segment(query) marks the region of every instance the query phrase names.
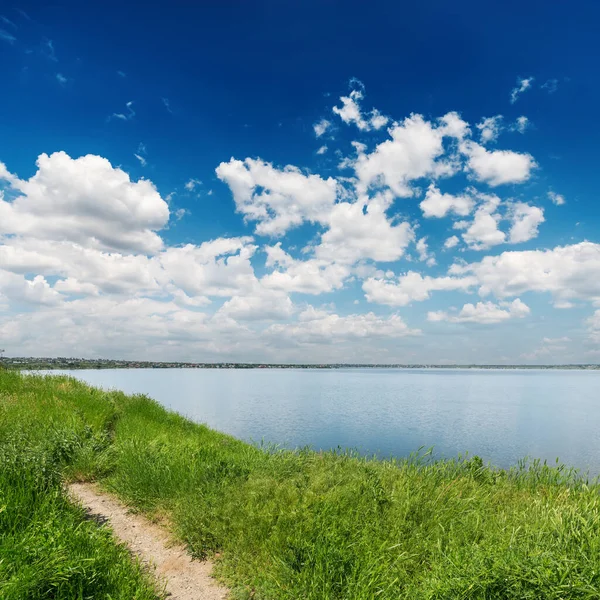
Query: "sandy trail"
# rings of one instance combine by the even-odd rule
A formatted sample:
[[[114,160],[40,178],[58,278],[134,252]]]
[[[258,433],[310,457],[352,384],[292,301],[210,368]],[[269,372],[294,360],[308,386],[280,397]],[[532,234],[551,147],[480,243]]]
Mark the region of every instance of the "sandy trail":
[[[173,545],[168,533],[161,527],[152,523],[141,515],[133,514],[113,497],[102,492],[93,484],[78,483],[69,485],[69,493],[77,502],[83,505],[91,518],[110,525],[116,537],[127,545],[155,574],[159,582],[159,587],[166,589],[169,600],[224,600],[227,596],[228,590],[218,585],[211,576],[212,564],[207,561],[200,562],[192,559],[182,545]]]

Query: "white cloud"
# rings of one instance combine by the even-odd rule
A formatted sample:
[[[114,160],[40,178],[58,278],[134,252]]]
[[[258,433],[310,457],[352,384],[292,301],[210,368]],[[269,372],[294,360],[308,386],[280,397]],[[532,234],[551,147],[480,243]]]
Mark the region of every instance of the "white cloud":
[[[518,132],[522,134],[529,128],[531,127],[531,123],[526,116],[521,116],[516,119],[514,124],[511,129]]]
[[[499,306],[491,302],[479,302],[476,304],[465,304],[458,314],[454,315],[448,313],[444,311],[429,312],[427,317],[429,321],[434,322],[446,321],[452,323],[466,323],[493,324],[508,320],[512,318],[522,318],[530,314],[530,308],[518,298],[510,303],[501,303]]]
[[[454,228],[466,228],[466,230],[462,235],[463,239],[471,249],[478,250],[484,250],[496,245],[504,243],[506,238],[505,233],[498,229],[498,225],[500,218],[496,211],[501,202],[497,195],[489,194],[480,194],[477,195],[483,202],[476,211],[473,221],[470,223],[464,221],[455,223]]]
[[[326,153],[328,149],[327,145],[324,145],[320,147],[316,152],[317,155],[322,155]]]
[[[526,91],[531,88],[534,79],[532,76],[527,78],[518,78],[516,87],[512,89],[510,99],[511,105],[515,103],[520,95]]]
[[[475,126],[480,130],[480,139],[483,144],[496,141],[502,129],[502,122],[503,118],[501,114],[494,116],[485,118]]]
[[[600,310],[596,310],[594,313],[587,321],[589,336],[593,343],[600,343]]]
[[[318,138],[325,134],[330,127],[332,122],[324,118],[319,121],[313,125],[313,127],[316,137]]]
[[[231,299],[226,301],[218,312],[237,321],[268,321],[285,320],[291,317],[295,311],[293,303],[288,296],[284,293],[273,291],[266,289],[262,289],[258,292],[251,294],[233,296]]]
[[[428,188],[424,200],[419,204],[424,216],[428,218],[433,217],[441,218],[452,212],[457,215],[462,216],[466,216],[470,214],[475,204],[473,198],[468,195],[463,195],[457,196],[446,193],[441,193],[433,182]]]
[[[548,192],[548,197],[554,204],[558,206],[563,205],[566,203],[564,196],[555,192],[551,190],[549,191]]]
[[[187,191],[192,192],[194,191],[196,187],[202,185],[202,181],[198,179],[192,178],[190,178],[185,184],[184,186]]]
[[[288,325],[280,324],[273,325],[267,330],[267,334],[287,337],[304,344],[334,343],[341,340],[378,338],[394,338],[419,335],[421,331],[414,329],[410,329],[398,315],[392,315],[387,318],[382,318],[371,313],[342,316],[315,309],[311,306],[301,313],[297,323]]]
[[[228,163],[222,162],[216,170],[217,176],[229,186],[233,194],[237,209],[248,221],[257,221],[256,234],[278,236],[306,221],[315,223],[322,222],[327,218],[336,199],[337,191],[337,181],[331,177],[326,180],[317,175],[303,173],[296,167],[289,165],[281,169],[259,159],[236,160],[232,158]]]
[[[444,249],[449,249],[453,248],[458,245],[460,241],[458,237],[454,235],[445,240],[444,245]]]
[[[370,126],[374,129],[378,130],[386,126],[389,122],[389,118],[381,114],[377,109],[373,109],[369,121]]]
[[[509,239],[510,243],[521,243],[537,237],[539,225],[545,221],[544,216],[544,211],[540,208],[519,202],[512,205],[511,210],[511,217],[512,225],[509,234]]]
[[[288,293],[295,292],[307,294],[319,294],[333,291],[342,287],[344,282],[351,274],[351,269],[349,265],[315,258],[304,261],[297,260],[292,257],[281,248],[281,243],[266,247],[267,257],[266,266],[274,269],[260,280],[264,287]]]
[[[454,276],[476,278],[481,297],[492,294],[501,299],[512,296],[519,296],[526,292],[550,293],[553,297],[556,305],[567,307],[573,299],[585,300],[600,304],[600,244],[582,242],[571,246],[559,246],[554,249],[504,252],[497,256],[486,256],[480,262],[453,265],[448,273]]]
[[[341,107],[334,106],[332,111],[341,118],[344,123],[349,124],[353,123],[361,130],[365,131],[370,129],[370,126],[367,120],[363,117],[359,102],[363,97],[362,90],[352,90],[348,96],[342,96],[340,99],[342,103]]]
[[[56,76],[56,80],[62,85],[66,85],[67,81],[68,83],[68,78],[61,74],[62,73],[57,73]]]
[[[360,151],[355,163],[355,170],[359,181],[357,186],[360,193],[373,184],[388,186],[396,196],[409,197],[414,195],[415,191],[409,182],[424,177],[435,178],[454,174],[459,168],[454,159],[438,160],[444,153],[443,141],[445,137],[458,138],[467,132],[467,124],[454,113],[449,113],[438,121],[437,126],[426,120],[420,115],[411,115],[402,122],[391,127],[389,131],[392,138],[381,143],[369,154]]]
[[[147,159],[140,155],[141,154],[134,153],[134,157],[139,161],[142,167],[145,167],[147,164]]]
[[[416,248],[418,255],[419,261],[426,262],[427,266],[435,266],[436,262],[434,254],[428,250],[427,237],[422,237],[416,244]]]
[[[89,155],[73,159],[62,151],[49,155],[41,154],[37,161],[38,171],[28,180],[21,180],[8,172],[3,164],[0,169],[0,177],[8,180],[13,190],[21,194],[9,201],[0,197],[0,234],[10,234],[57,241],[66,240],[91,248],[152,253],[159,251],[164,243],[156,232],[167,224],[169,217],[169,208],[151,182],[143,179],[133,183],[125,172],[112,166],[108,160],[94,155]]]
[[[412,270],[406,274],[398,277],[396,281],[390,278],[386,279],[371,277],[364,282],[362,288],[368,301],[391,306],[405,306],[414,301],[420,302],[429,299],[432,291],[467,291],[478,282],[474,277],[444,277],[436,278],[422,275]]]
[[[322,234],[320,244],[315,247],[315,256],[326,261],[352,263],[362,259],[371,259],[375,261],[396,261],[402,257],[408,244],[414,239],[414,231],[408,222],[392,223],[385,214],[393,199],[390,193],[381,193],[368,200],[362,196],[354,203],[340,202],[333,206],[327,218],[323,220],[329,228]]]
[[[516,184],[525,182],[530,178],[532,170],[538,166],[530,154],[503,150],[488,151],[483,146],[471,141],[466,141],[461,144],[461,150],[467,157],[467,170],[476,180],[487,183],[492,187],[512,183]]]
[[[173,114],[173,111],[171,107],[170,102],[168,98],[162,97],[161,100],[165,108],[169,113]]]
[[[29,280],[24,276],[0,269],[0,288],[2,295],[12,301],[34,305],[54,305],[60,303],[62,299],[61,294],[50,286],[46,279],[41,275],[36,275],[33,279]]]

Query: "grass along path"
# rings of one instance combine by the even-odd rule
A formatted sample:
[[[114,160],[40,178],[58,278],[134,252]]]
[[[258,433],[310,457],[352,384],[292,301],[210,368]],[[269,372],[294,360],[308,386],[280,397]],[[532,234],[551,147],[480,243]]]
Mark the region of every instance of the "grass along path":
[[[41,477],[38,464],[69,481],[96,481],[135,509],[170,523],[171,531],[196,558],[215,557],[215,573],[230,586],[234,599],[275,600],[555,600],[600,598],[600,488],[567,468],[533,463],[506,471],[485,466],[476,458],[437,462],[422,457],[393,461],[376,461],[347,454],[260,449],[180,417],[148,398],[98,390],[67,377],[40,377],[0,371],[0,450],[5,460],[26,464],[31,477]],[[46,579],[70,582],[71,572],[79,572],[77,584],[88,585],[87,577],[101,577],[111,585],[141,585],[135,573],[115,577],[105,566],[110,560],[110,547],[99,546],[97,575],[77,553],[67,554],[69,570],[54,561],[54,553],[40,552],[36,563]],[[81,598],[86,596],[2,596],[2,578],[7,569],[15,581],[26,581],[32,545],[27,543],[20,553],[2,552],[3,538],[0,542],[0,598]],[[0,500],[0,524],[9,530],[21,527],[39,499],[34,498],[23,510],[18,499],[19,478],[6,480],[7,499]],[[68,539],[67,524],[51,520],[56,531]],[[140,593],[128,598],[147,598]]]
[[[166,530],[138,514],[134,514],[113,497],[101,491],[95,485],[87,483],[72,483],[69,487],[69,495],[86,510],[89,517],[102,523],[106,522],[111,528],[115,536],[129,548],[155,576],[159,582],[158,588],[163,589],[170,600],[225,600],[228,590],[217,585],[211,576],[212,564],[208,561],[193,561],[182,544],[173,544],[172,537]]]

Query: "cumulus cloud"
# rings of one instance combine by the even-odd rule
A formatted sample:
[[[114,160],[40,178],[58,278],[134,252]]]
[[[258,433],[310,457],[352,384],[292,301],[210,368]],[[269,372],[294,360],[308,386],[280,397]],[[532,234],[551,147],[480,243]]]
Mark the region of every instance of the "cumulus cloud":
[[[432,291],[466,291],[476,284],[477,280],[473,276],[459,277],[437,277],[423,276],[419,273],[410,270],[408,273],[397,278],[380,278],[372,277],[367,279],[362,286],[366,299],[370,302],[392,306],[406,306],[414,301],[419,302],[428,300]]]
[[[297,323],[289,325],[279,324],[272,325],[267,331],[268,334],[292,338],[296,341],[304,344],[319,343],[334,343],[341,340],[350,339],[383,338],[392,338],[419,335],[420,331],[416,329],[410,329],[398,315],[392,315],[386,318],[377,317],[374,313],[357,314],[342,316],[309,307],[300,314]]]
[[[600,305],[600,244],[589,242],[582,242],[574,245],[559,246],[554,249],[504,252],[497,256],[486,256],[480,262],[453,265],[448,273],[455,277],[472,277],[476,279],[480,295],[485,296],[492,294],[499,298],[519,296],[527,292],[549,293],[554,297],[555,306],[568,308],[573,300],[586,300]]]
[[[38,170],[29,180],[22,180],[8,172],[3,164],[0,169],[0,178],[4,178],[18,195],[12,200],[0,197],[0,233],[32,237],[38,239],[73,242],[85,247],[129,252],[136,251],[152,254],[160,250],[164,243],[156,232],[167,225],[170,210],[150,180],[141,179],[136,182],[131,181],[127,173],[118,168],[114,168],[109,161],[99,156],[89,155],[74,159],[64,152],[57,152],[51,155],[41,154],[36,162]]]
[[[530,308],[518,298],[510,303],[502,303],[498,305],[491,302],[479,302],[475,304],[468,303],[463,306],[459,313],[453,315],[443,311],[435,311],[429,312],[427,317],[428,321],[435,322],[446,321],[452,323],[465,323],[494,324],[514,318],[522,318],[530,314]]]
[[[437,178],[454,174],[459,168],[454,157],[440,159],[445,151],[443,142],[444,138],[459,139],[466,134],[469,126],[455,113],[448,113],[435,124],[425,120],[421,115],[412,115],[403,121],[391,127],[389,131],[391,138],[377,145],[373,152],[367,153],[360,149],[354,165],[360,191],[367,190],[372,184],[388,186],[397,197],[409,197],[415,195],[415,189],[411,186],[412,181],[425,177]]]
[[[511,217],[512,225],[509,232],[509,239],[510,243],[521,243],[537,237],[539,225],[545,221],[543,209],[520,202],[513,204],[511,211]]]
[[[476,211],[472,222],[462,221],[454,224],[454,228],[467,229],[462,235],[463,239],[471,249],[478,250],[484,250],[505,242],[506,236],[498,227],[501,217],[496,211],[502,201],[498,196],[491,194],[478,194],[479,199],[483,201]]]
[[[293,292],[316,295],[342,288],[344,282],[351,274],[351,265],[315,258],[309,259],[304,261],[295,259],[281,248],[281,242],[265,248],[267,255],[266,266],[274,269],[261,279],[261,284],[267,288],[289,293]]]
[[[518,78],[516,87],[512,89],[510,99],[511,105],[515,103],[520,95],[526,91],[531,88],[534,79],[532,76],[527,78]]]
[[[320,244],[315,247],[315,256],[323,260],[350,263],[363,259],[387,262],[399,260],[404,254],[407,246],[414,238],[414,230],[408,222],[393,223],[385,214],[393,199],[390,193],[380,193],[369,199],[361,196],[355,203],[341,202],[333,206],[327,218],[323,220],[329,228],[322,234]]]
[[[333,109],[334,114],[338,115],[345,124],[354,124],[361,130],[367,130],[371,128],[367,120],[363,116],[359,102],[363,98],[363,94],[361,90],[355,89],[357,90],[352,90],[348,96],[342,96],[340,99],[342,103],[341,107],[334,106]]]
[[[316,152],[317,155],[322,155],[326,153],[328,149],[327,145],[324,145],[320,147]]]
[[[496,141],[502,129],[502,122],[503,118],[501,114],[496,116],[484,118],[481,122],[476,125],[480,132],[480,139],[483,144]]]
[[[451,249],[458,245],[460,243],[460,239],[455,235],[454,235],[447,238],[444,243],[444,248],[447,249]]]
[[[461,145],[461,149],[467,158],[467,170],[474,179],[488,184],[493,187],[511,183],[516,184],[525,182],[530,178],[532,170],[538,166],[530,154],[504,150],[487,151],[483,146],[471,141],[466,141]]]
[[[449,213],[453,213],[460,216],[466,216],[470,214],[475,204],[474,199],[469,195],[460,195],[458,196],[447,193],[441,193],[438,187],[432,183],[428,188],[424,200],[419,204],[424,216],[428,218],[432,217],[441,218],[445,217]]]
[[[270,163],[257,159],[236,160],[232,158],[228,163],[222,162],[216,170],[217,176],[230,186],[237,209],[248,221],[257,221],[256,234],[278,236],[299,225],[304,221],[321,222],[327,217],[336,199],[337,193],[337,181],[331,177],[326,180],[315,174],[305,174],[296,167],[289,165],[279,170]]]
[[[426,262],[427,266],[436,266],[436,260],[434,255],[429,249],[427,242],[427,237],[422,237],[416,244],[416,248],[418,255],[419,261]]]

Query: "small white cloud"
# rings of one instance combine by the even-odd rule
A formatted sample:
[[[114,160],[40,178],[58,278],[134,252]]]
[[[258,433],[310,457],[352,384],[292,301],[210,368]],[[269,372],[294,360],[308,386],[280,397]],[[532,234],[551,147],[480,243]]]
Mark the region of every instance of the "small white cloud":
[[[566,201],[563,195],[557,193],[551,190],[549,191],[548,192],[548,197],[554,204],[558,206],[563,205],[567,202]]]
[[[427,237],[422,237],[416,244],[416,249],[418,253],[418,257],[420,262],[426,262],[427,266],[432,266],[436,265],[436,260],[434,254],[430,252],[428,246],[427,241]]]
[[[381,114],[377,109],[372,109],[371,116],[369,120],[370,125],[373,129],[378,130],[386,126],[389,121],[389,118]]]
[[[140,162],[141,166],[145,167],[147,164],[147,160],[145,157],[147,154],[146,146],[141,141],[138,146],[138,148],[137,153],[134,153],[134,155],[138,160]]]
[[[519,95],[531,88],[534,79],[532,76],[527,78],[517,78],[517,86],[511,91],[510,100],[511,104],[514,104],[518,100]]]
[[[184,186],[187,191],[192,192],[194,191],[196,187],[202,185],[202,181],[197,179],[191,178],[190,180],[186,182]]]
[[[482,143],[494,142],[497,140],[498,136],[502,129],[502,122],[503,118],[501,114],[494,116],[485,118],[475,126],[480,130],[480,139]]]
[[[334,114],[338,115],[344,123],[349,124],[353,123],[361,130],[366,131],[370,129],[370,123],[363,117],[359,102],[363,97],[363,92],[358,89],[353,89],[348,96],[342,96],[340,99],[342,103],[341,107],[334,106],[333,109]]]
[[[108,117],[107,121],[110,121],[114,119],[125,121],[131,120],[136,114],[132,107],[133,105],[133,101],[126,102],[126,113],[114,113]]]
[[[317,155],[322,155],[326,153],[328,149],[327,145],[324,145],[320,147],[316,152]]]
[[[531,123],[526,116],[521,116],[516,119],[515,123],[511,127],[511,131],[516,131],[522,134],[529,128],[531,127]]]
[[[319,121],[313,125],[313,127],[316,137],[318,138],[325,134],[330,127],[332,122],[324,118]]]
[[[61,74],[62,73],[57,73],[56,75],[56,79],[61,85],[65,85],[68,81],[68,78]]]
[[[174,214],[177,220],[181,220],[185,215],[190,214],[188,210],[184,208],[179,208],[181,209],[177,209]]]
[[[556,92],[558,88],[558,80],[553,78],[548,80],[543,84],[542,83],[541,88],[546,90],[549,94],[552,94]]]
[[[446,249],[450,249],[455,247],[460,242],[459,238],[455,235],[453,235],[445,240],[444,244],[444,248]]]
[[[170,102],[168,98],[162,97],[161,100],[165,108],[169,113],[173,114],[173,111],[171,107]]]

